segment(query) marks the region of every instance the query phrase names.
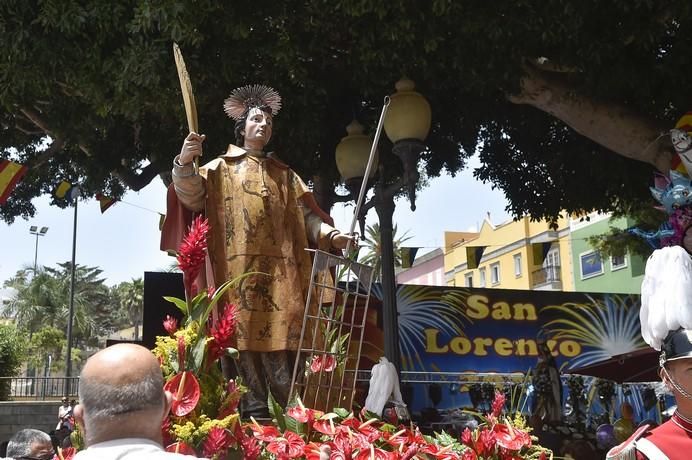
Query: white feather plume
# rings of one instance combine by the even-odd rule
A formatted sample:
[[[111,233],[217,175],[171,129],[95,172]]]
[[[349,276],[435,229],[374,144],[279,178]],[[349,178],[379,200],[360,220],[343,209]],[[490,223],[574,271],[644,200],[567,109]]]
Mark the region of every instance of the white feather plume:
[[[661,350],[661,344],[670,331],[674,331],[681,327],[687,329],[692,329],[692,258],[681,246],[672,246],[656,250],[649,258],[646,265],[645,275],[641,288],[641,300],[640,319],[642,336],[647,343],[657,350]]]
[[[381,357],[378,364],[375,364],[372,368],[368,394],[365,403],[365,409],[381,416],[385,405],[390,398],[397,404],[404,405],[400,390],[398,376],[395,366],[384,357]]]

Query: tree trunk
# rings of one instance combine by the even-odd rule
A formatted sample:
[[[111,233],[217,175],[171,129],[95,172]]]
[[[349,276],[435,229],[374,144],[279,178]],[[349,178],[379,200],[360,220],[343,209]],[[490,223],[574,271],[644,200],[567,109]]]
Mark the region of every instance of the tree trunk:
[[[530,105],[559,119],[580,134],[618,154],[629,158],[649,163],[665,174],[669,171],[672,152],[669,139],[666,135],[669,128],[661,125],[655,120],[644,117],[623,105],[610,102],[599,101],[579,93],[558,77],[527,66],[527,73],[521,80],[521,89],[519,94],[506,96],[510,102]]]

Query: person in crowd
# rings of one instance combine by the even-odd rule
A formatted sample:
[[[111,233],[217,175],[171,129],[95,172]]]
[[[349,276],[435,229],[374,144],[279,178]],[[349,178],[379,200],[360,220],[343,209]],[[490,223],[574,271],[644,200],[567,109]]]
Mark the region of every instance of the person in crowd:
[[[74,411],[76,420],[82,431],[87,448],[75,456],[75,460],[120,460],[143,459],[151,460],[164,459],[192,459],[196,457],[164,452],[161,426],[169,411],[172,395],[163,390],[164,383],[159,364],[152,353],[144,347],[133,344],[116,344],[97,353],[88,359],[80,375],[79,390],[79,402]]]
[[[70,404],[67,397],[63,397],[61,400],[61,405],[58,410],[58,421],[57,425],[55,429],[58,430],[65,427],[71,431],[73,427],[73,408],[74,406]]]
[[[272,137],[274,117],[281,107],[281,98],[274,89],[261,85],[250,85],[234,90],[224,104],[225,113],[235,121],[236,145],[230,144],[225,154],[209,162],[196,172],[193,161],[201,155],[205,136],[191,131],[184,141],[180,153],[174,158],[172,174],[176,200],[172,206],[170,191],[167,218],[183,213],[175,211],[179,205],[192,212],[205,212],[210,224],[209,251],[213,279],[206,282],[218,286],[227,280],[245,273],[255,272],[228,293],[228,300],[240,307],[236,347],[240,350],[239,371],[249,390],[243,399],[244,416],[266,417],[268,390],[281,405],[286,406],[309,286],[312,263],[306,249],[310,244],[325,250],[345,248],[355,237],[341,233],[331,225],[331,218],[318,207],[311,192],[299,176],[265,147]],[[168,229],[164,223],[164,240]]]
[[[669,420],[655,428],[648,425],[640,426],[628,440],[610,450],[606,456],[606,460],[624,460],[628,459],[647,460],[679,460],[691,458],[692,440],[692,303],[688,299],[692,298],[692,258],[680,245],[655,250],[648,260],[641,290],[642,303],[640,312],[641,334],[645,341],[653,348],[660,351],[659,364],[659,376],[668,389],[673,393],[677,407]]]
[[[54,451],[50,436],[46,433],[42,431],[34,429],[23,429],[16,433],[10,440],[7,447],[6,457],[17,460],[52,460],[54,455]]]

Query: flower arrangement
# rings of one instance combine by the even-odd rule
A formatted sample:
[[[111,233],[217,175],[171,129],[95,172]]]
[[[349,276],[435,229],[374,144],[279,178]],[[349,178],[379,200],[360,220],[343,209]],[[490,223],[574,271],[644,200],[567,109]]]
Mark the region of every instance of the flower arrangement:
[[[166,296],[183,314],[181,324],[174,318],[167,316],[164,321],[164,327],[169,335],[157,337],[154,353],[159,360],[165,381],[164,389],[173,395],[171,410],[162,427],[164,442],[168,451],[202,456],[215,459],[224,458],[229,449],[236,448],[237,444],[231,433],[239,422],[237,410],[244,388],[240,381],[226,381],[217,362],[223,355],[236,357],[238,353],[231,345],[237,324],[237,306],[227,303],[218,315],[215,307],[224,294],[238,279],[230,280],[216,289],[197,293],[195,281],[205,262],[209,224],[198,216],[193,222],[187,235],[181,245],[177,261],[183,273],[186,300]]]

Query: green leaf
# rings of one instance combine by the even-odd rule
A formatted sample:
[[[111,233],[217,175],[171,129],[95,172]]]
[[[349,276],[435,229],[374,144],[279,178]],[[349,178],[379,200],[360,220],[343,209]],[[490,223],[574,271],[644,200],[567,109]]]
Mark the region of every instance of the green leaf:
[[[168,301],[174,304],[185,316],[189,316],[188,307],[186,301],[182,299],[170,296],[164,296],[163,298]]]
[[[203,363],[204,358],[205,354],[206,344],[207,338],[203,335],[200,337],[192,350],[192,354],[194,370],[195,372],[199,372]]]
[[[335,408],[334,411],[337,415],[343,419],[346,419],[350,414],[350,413],[347,409],[343,408]]]
[[[274,398],[270,390],[268,393],[268,409],[271,416],[276,421],[277,425],[281,432],[284,432],[286,429],[286,421],[283,408],[278,403]]]
[[[287,430],[291,431],[298,434],[305,434],[306,430],[304,429],[306,424],[298,421],[289,415],[285,416],[285,421]]]
[[[228,347],[225,351],[226,355],[233,359],[238,359],[239,357],[239,352],[238,350],[234,348]]]

